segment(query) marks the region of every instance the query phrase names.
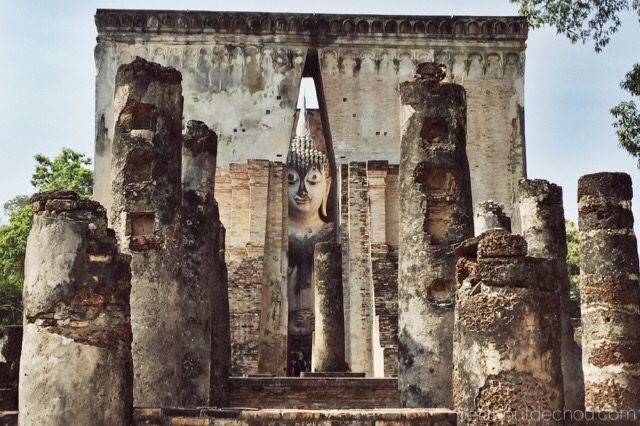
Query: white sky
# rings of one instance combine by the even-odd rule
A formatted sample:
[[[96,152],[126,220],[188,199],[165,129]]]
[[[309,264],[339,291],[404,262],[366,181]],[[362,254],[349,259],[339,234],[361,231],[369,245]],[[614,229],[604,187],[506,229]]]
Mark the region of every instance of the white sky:
[[[94,16],[96,8],[171,9],[320,13],[390,14],[405,15],[517,15],[517,7],[504,0],[428,0],[379,2],[334,0],[312,1],[259,1],[133,0],[73,1],[1,0],[0,5],[0,154],[0,205],[14,196],[33,193],[29,180],[35,165],[33,157],[38,152],[54,158],[64,145],[93,157],[95,69],[93,54],[96,34]],[[623,15],[623,25],[604,52],[596,54],[591,45],[574,45],[550,29],[530,30],[526,55],[525,88],[525,121],[528,178],[545,178],[564,187],[565,216],[577,220],[576,194],[577,180],[581,175],[601,171],[622,171],[630,174],[635,182],[635,216],[639,219],[640,176],[634,159],[618,148],[609,108],[630,97],[619,88],[619,83],[635,62],[640,62],[640,26],[636,16],[630,12]]]

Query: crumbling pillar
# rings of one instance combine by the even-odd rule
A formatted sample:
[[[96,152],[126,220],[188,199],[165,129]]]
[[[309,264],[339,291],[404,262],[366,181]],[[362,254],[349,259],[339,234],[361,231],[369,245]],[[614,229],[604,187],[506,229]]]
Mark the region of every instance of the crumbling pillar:
[[[211,322],[212,310],[216,309],[219,301],[212,299],[212,287],[220,284],[213,281],[214,264],[218,255],[213,250],[215,221],[214,177],[216,167],[217,135],[202,122],[192,120],[187,123],[187,132],[183,139],[182,156],[182,273],[184,285],[182,299],[182,404],[186,406],[209,406],[210,372],[212,355],[211,328],[221,326]]]
[[[582,324],[582,347],[586,410],[594,413],[615,412],[640,409],[640,311],[640,294],[637,243],[633,228],[633,215],[631,210],[632,184],[630,176],[623,173],[599,173],[582,176],[578,182],[578,195],[580,250],[580,277]]]
[[[528,245],[528,252],[530,256],[544,258],[558,262],[557,287],[561,304],[562,356],[562,366],[564,389],[564,407],[572,411],[584,409],[584,387],[581,379],[582,375],[581,363],[579,359],[580,349],[574,339],[574,333],[570,315],[570,284],[566,265],[567,247],[565,221],[563,205],[562,188],[545,180],[535,180],[521,179],[519,183],[519,197],[521,229]]]
[[[461,425],[494,424],[498,425],[563,424],[563,403],[560,337],[560,304],[556,292],[557,263],[551,260],[526,257],[527,246],[524,237],[503,232],[495,232],[484,236],[479,242],[468,241],[456,251],[463,256],[458,262],[456,274],[458,290],[456,299],[453,393],[454,407]]]
[[[115,104],[115,129],[112,158],[112,204],[109,221],[115,229],[121,250],[131,256],[132,283],[131,300],[131,320],[133,336],[132,351],[134,366],[134,405],[140,406],[179,405],[181,392],[182,337],[182,297],[180,264],[182,251],[180,214],[181,204],[181,139],[182,115],[181,74],[175,70],[137,58],[131,63],[120,67],[116,75]]]
[[[345,372],[345,343],[343,297],[342,274],[342,253],[340,244],[324,242],[316,244],[314,254],[314,289],[315,311],[315,328],[312,361],[312,372]]]
[[[288,199],[285,195],[288,187],[287,172],[287,166],[279,162],[270,162],[269,167],[268,196],[266,203],[266,219],[264,269],[264,282],[261,290],[262,302],[260,317],[260,338],[258,358],[258,372],[262,374],[272,374],[278,376],[285,376],[287,372],[287,343],[288,321],[287,281],[288,217]]]
[[[474,225],[475,235],[479,235],[488,230],[497,228],[502,229],[508,232],[511,232],[511,220],[504,212],[504,206],[493,201],[489,200],[475,204],[474,215]]]
[[[400,229],[398,290],[399,340],[398,344],[399,360],[398,384],[401,404],[406,407],[452,407],[452,359],[456,256],[452,252],[452,246],[473,236],[473,220],[470,177],[466,150],[466,101],[464,88],[460,85],[441,82],[447,72],[442,64],[424,63],[417,65],[416,81],[401,83],[400,88],[402,105],[400,178]]]
[[[26,248],[24,294],[24,333],[20,367],[19,396],[19,425],[64,425],[76,424],[124,425],[130,423],[132,407],[132,374],[130,314],[129,310],[130,274],[128,258],[119,254],[113,230],[107,229],[106,211],[96,201],[80,200],[73,191],[54,191],[34,195],[31,200],[34,217]]]
[[[214,203],[213,215],[212,244],[211,248],[214,258],[212,265],[212,279],[213,283],[211,291],[212,308],[211,315],[211,357],[209,405],[213,407],[228,407],[230,403],[230,393],[231,353],[230,314],[228,280],[228,276],[225,258],[225,251],[226,231],[220,219],[218,204]]]

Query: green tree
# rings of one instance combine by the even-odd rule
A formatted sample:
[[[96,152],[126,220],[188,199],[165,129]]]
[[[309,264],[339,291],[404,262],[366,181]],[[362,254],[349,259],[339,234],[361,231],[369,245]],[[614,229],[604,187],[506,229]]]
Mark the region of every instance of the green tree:
[[[558,34],[564,34],[574,43],[579,41],[585,43],[589,41],[593,41],[595,50],[599,53],[610,41],[611,35],[617,31],[621,24],[620,13],[631,9],[640,14],[640,0],[510,0],[510,2],[518,5],[520,14],[527,17],[530,24],[534,29],[546,25],[554,26]],[[620,86],[632,96],[631,100],[621,102],[610,110],[614,118],[613,126],[616,130],[619,145],[638,160],[638,168],[640,168],[640,114],[634,99],[640,99],[640,64],[636,63],[621,82]]]
[[[32,216],[31,209],[28,203],[29,196],[19,195],[8,201],[4,205],[4,210],[9,219],[8,224],[0,227],[0,325],[21,323],[22,317],[21,306],[22,286],[24,279],[24,262],[27,237],[31,226]],[[61,154],[52,160],[41,154],[35,156],[36,168],[31,180],[36,192],[42,192],[57,189],[70,189],[76,191],[82,198],[90,198],[93,184],[93,172],[84,166],[91,165],[91,159],[68,148],[63,148]]]
[[[573,221],[569,220],[565,220],[567,244],[567,268],[570,282],[571,316],[572,318],[580,317],[580,297],[579,276],[580,272],[579,259],[579,236],[578,231]]]

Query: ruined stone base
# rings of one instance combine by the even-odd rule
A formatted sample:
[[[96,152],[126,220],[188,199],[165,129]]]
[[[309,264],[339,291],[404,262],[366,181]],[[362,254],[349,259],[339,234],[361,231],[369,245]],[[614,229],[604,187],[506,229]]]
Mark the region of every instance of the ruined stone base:
[[[452,411],[441,409],[382,409],[360,410],[312,410],[266,409],[261,410],[236,408],[217,409],[213,408],[179,408],[166,407],[162,408],[139,408],[134,411],[132,426],[164,426],[175,425],[194,426],[213,425],[236,426],[309,425],[329,425],[333,426],[344,425],[364,425],[387,426],[396,425],[435,426],[456,425],[456,414]]]

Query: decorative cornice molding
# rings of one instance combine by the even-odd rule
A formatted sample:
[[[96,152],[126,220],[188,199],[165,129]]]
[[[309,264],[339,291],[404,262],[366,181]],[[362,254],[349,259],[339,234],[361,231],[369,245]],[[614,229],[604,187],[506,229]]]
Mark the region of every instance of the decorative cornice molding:
[[[526,40],[528,29],[526,18],[520,17],[430,16],[354,15],[227,12],[137,10],[97,9],[95,20],[99,35],[127,32],[156,34],[160,33],[252,35],[301,35],[318,39],[341,37],[394,37],[400,39],[425,38],[440,39],[517,40]]]

